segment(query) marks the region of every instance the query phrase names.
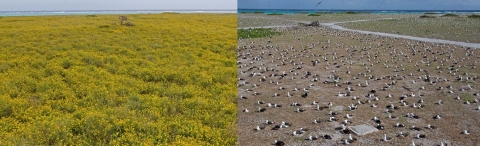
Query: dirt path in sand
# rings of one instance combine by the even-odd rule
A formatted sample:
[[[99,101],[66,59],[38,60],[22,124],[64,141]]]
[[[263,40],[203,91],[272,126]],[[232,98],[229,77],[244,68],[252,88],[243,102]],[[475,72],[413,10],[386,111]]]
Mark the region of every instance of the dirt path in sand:
[[[342,22],[324,23],[320,23],[321,25],[335,29],[345,31],[352,31],[365,34],[371,34],[383,36],[401,38],[420,41],[434,43],[438,43],[455,45],[469,47],[476,48],[480,48],[480,44],[475,43],[471,43],[455,41],[438,39],[429,38],[425,38],[412,36],[395,34],[368,31],[351,29],[342,27],[336,24],[355,22],[370,21],[374,20],[373,19],[371,20],[362,20],[346,21]],[[300,26],[298,25],[286,25],[282,26],[269,26],[251,27],[247,27],[240,28],[238,29],[243,29],[264,28],[272,28],[289,27]],[[290,21],[298,23],[309,23],[311,22],[303,21],[290,20]],[[385,19],[393,19],[391,18],[382,18]]]

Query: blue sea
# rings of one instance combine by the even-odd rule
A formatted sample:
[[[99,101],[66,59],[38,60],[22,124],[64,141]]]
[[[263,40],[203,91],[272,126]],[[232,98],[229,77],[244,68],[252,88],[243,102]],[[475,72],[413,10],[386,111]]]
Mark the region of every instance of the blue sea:
[[[237,13],[247,13],[262,12],[265,14],[277,13],[284,14],[298,14],[305,13],[309,14],[316,13],[341,13],[345,12],[350,11],[361,13],[382,14],[421,14],[428,13],[449,14],[480,14],[480,10],[328,10],[308,9],[238,9]]]
[[[186,13],[237,13],[237,10],[77,10],[73,11],[0,11],[0,16],[36,16],[57,15],[90,15],[94,14],[98,15],[105,14],[158,14],[167,12]]]

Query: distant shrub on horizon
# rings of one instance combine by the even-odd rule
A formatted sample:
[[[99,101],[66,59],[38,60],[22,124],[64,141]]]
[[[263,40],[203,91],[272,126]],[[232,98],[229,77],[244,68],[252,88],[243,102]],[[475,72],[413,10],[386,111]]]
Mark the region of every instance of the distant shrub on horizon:
[[[181,13],[175,12],[164,12],[161,14],[179,14]]]
[[[357,14],[357,12],[351,11],[348,11],[344,13],[348,14]]]
[[[369,12],[361,12],[349,11],[345,11],[347,12],[343,12],[343,14],[372,14]]]
[[[320,16],[320,14],[316,13],[312,13],[314,14],[310,14],[307,16]]]
[[[480,15],[472,14],[473,15],[469,15],[468,18],[480,18]]]
[[[456,14],[445,14],[440,17],[458,17],[458,15]]]
[[[335,14],[332,12],[315,12],[315,14]]]
[[[418,17],[422,18],[437,18],[434,16],[424,15],[422,15]]]

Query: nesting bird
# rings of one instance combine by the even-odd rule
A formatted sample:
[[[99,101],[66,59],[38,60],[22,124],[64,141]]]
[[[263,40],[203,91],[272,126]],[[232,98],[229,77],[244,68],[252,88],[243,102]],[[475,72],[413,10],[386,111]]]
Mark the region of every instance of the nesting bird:
[[[438,114],[434,116],[433,119],[437,119],[435,120],[441,119],[440,114],[439,116]]]
[[[259,131],[264,129],[266,127],[264,126],[255,126],[257,127],[253,130],[255,131]]]
[[[273,144],[273,145],[278,146],[283,146],[286,144],[282,141],[279,141],[275,140]]]
[[[415,138],[420,139],[426,138],[426,135],[424,134],[417,134],[415,137]]]
[[[392,138],[386,136],[388,135],[384,134],[382,140],[383,141],[390,141]]]

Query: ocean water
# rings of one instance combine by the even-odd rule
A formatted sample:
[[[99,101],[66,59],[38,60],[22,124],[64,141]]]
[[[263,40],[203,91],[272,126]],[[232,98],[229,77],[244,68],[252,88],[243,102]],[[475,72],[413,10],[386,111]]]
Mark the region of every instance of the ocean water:
[[[299,14],[306,13],[304,14],[321,13],[341,13],[349,11],[357,12],[361,13],[382,14],[421,14],[428,13],[449,14],[480,14],[480,10],[329,10],[307,9],[303,9],[305,10],[297,9],[238,9],[238,13],[247,13],[262,12],[265,14],[277,13],[282,14]]]
[[[158,14],[167,12],[186,13],[237,13],[237,11],[235,10],[83,10],[85,11],[79,10],[75,10],[77,11],[0,11],[0,16],[37,16],[58,15],[90,15],[97,14],[95,15],[108,14]]]

